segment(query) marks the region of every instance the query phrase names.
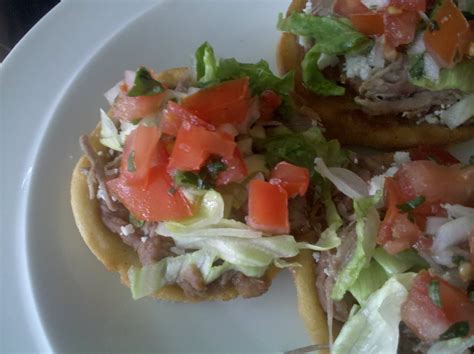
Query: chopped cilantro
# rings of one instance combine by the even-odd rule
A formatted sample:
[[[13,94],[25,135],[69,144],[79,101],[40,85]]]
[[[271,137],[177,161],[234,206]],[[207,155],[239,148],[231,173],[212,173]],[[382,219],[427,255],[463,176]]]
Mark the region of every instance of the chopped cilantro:
[[[405,203],[397,205],[397,207],[401,212],[406,213],[412,211],[425,202],[425,197],[423,196],[417,196],[416,198]]]
[[[153,95],[164,92],[165,90],[164,86],[158,81],[152,78],[151,74],[146,68],[140,67],[137,71],[133,87],[129,90],[128,95],[132,97],[141,96],[148,96]]]

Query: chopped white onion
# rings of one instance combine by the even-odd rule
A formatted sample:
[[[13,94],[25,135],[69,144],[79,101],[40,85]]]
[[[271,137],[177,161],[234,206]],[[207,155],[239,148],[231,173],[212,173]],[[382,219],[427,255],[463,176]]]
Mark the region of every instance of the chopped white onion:
[[[428,217],[427,219],[425,233],[429,235],[435,235],[438,231],[441,226],[450,221],[450,219],[445,217]]]
[[[378,10],[383,8],[389,5],[390,0],[362,0],[362,3],[367,7],[372,10]]]
[[[445,124],[451,129],[456,128],[464,123],[470,119],[474,117],[474,92],[462,98],[460,101],[459,101],[441,113],[441,121]]]
[[[347,196],[353,199],[369,196],[368,189],[368,184],[359,176],[353,172],[347,169],[336,167],[330,167],[329,169],[321,158],[315,158],[315,170],[319,173],[324,177],[330,180],[338,189],[340,191]]]
[[[136,73],[135,71],[127,70],[124,73],[124,82],[126,83],[127,87],[129,90],[133,87],[136,75]]]
[[[120,85],[124,82],[122,81],[119,82],[107,91],[104,94],[104,96],[107,100],[110,105],[112,105],[119,94],[120,92]]]
[[[415,38],[415,39],[409,47],[407,51],[408,55],[415,55],[424,53],[426,49],[425,46],[423,35],[424,32],[419,32]]]
[[[317,64],[318,68],[321,70],[322,70],[329,66],[333,67],[334,66],[338,64],[339,60],[337,56],[335,55],[333,55],[322,53],[318,59]]]
[[[446,250],[450,247],[459,244],[468,240],[470,234],[474,232],[474,218],[465,216],[455,219],[444,224],[440,227],[436,233],[433,244],[432,249],[433,254],[438,254]]]
[[[368,61],[371,66],[375,68],[383,68],[385,64],[384,51],[384,40],[383,36],[380,36],[376,38],[375,43],[368,56]]]
[[[457,204],[442,204],[441,206],[448,212],[448,216],[451,218],[457,218],[465,216],[465,217],[469,217],[474,218],[474,208],[471,208],[467,207]]]

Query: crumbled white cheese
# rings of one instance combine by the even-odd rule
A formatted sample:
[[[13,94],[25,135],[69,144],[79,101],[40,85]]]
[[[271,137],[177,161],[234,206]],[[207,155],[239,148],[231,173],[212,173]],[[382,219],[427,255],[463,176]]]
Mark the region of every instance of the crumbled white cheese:
[[[141,237],[141,242],[144,243],[147,241],[148,237]]]
[[[97,153],[98,156],[102,156],[103,155],[103,151],[101,150],[100,149]]]
[[[372,10],[377,10],[385,7],[388,6],[390,1],[388,0],[362,0],[362,3],[367,7]]]
[[[346,76],[349,78],[354,78],[358,77],[364,80],[368,80],[371,69],[368,60],[367,56],[357,55],[352,56],[346,56],[346,61],[345,66]]]
[[[400,166],[411,161],[409,153],[404,151],[396,151],[394,155],[394,163],[396,166]]]
[[[105,192],[101,186],[99,185],[98,187],[96,196],[98,200],[103,199],[101,200],[106,200],[106,196]]]
[[[375,43],[368,55],[368,61],[369,65],[375,68],[383,68],[385,64],[384,51],[384,39],[382,35],[375,40]]]
[[[122,235],[127,236],[135,232],[133,225],[129,224],[125,225],[127,226],[122,226],[120,227],[121,233]]]

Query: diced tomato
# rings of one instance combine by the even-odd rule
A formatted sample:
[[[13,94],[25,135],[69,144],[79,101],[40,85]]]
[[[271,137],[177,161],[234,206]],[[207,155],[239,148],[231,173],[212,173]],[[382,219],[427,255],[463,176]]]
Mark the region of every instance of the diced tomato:
[[[112,106],[109,113],[113,117],[125,120],[132,120],[145,117],[155,113],[159,110],[165,97],[168,94],[165,92],[150,96],[145,96],[129,97],[126,93],[122,92],[115,101]]]
[[[248,204],[249,214],[247,220],[247,224],[254,229],[273,234],[284,234],[289,232],[288,205],[288,197],[286,192],[282,187],[258,179],[254,179],[249,184],[249,200]]]
[[[309,173],[308,169],[291,164],[283,161],[277,164],[274,168],[271,174],[271,178],[270,183],[277,184],[281,186],[285,189],[288,194],[288,197],[292,198],[298,195],[304,196],[308,188],[309,184]]]
[[[438,164],[447,166],[460,163],[461,162],[447,151],[442,148],[436,146],[426,145],[422,145],[410,150],[410,159],[414,161],[417,160],[432,160]]]
[[[238,124],[244,121],[249,110],[250,101],[249,78],[245,77],[243,78],[224,82],[224,83],[201,90],[185,98],[182,103],[182,106],[202,119],[216,126],[221,124],[228,123]]]
[[[265,120],[271,120],[275,112],[282,102],[282,98],[276,93],[272,90],[265,90],[260,96],[260,119]]]
[[[366,35],[380,35],[384,34],[384,18],[382,13],[376,12],[368,12],[366,13],[354,14],[350,16],[351,21],[355,29],[360,32]]]
[[[214,126],[201,119],[177,103],[172,101],[169,101],[166,108],[163,110],[163,114],[162,118],[160,122],[160,127],[163,133],[174,136],[176,135],[183,121],[186,121],[193,125],[202,126],[211,131],[215,130]]]
[[[414,40],[417,24],[419,20],[419,15],[415,12],[400,11],[402,12],[398,14],[390,14],[389,12],[385,12],[384,17],[384,32],[386,43],[395,48],[401,45],[410,43]]]
[[[240,151],[237,146],[234,151],[234,155],[230,158],[223,158],[222,160],[227,166],[226,170],[219,173],[217,177],[216,183],[218,186],[227,184],[233,182],[240,182],[248,175],[248,171],[245,162],[242,158]]]
[[[391,254],[395,254],[409,248],[417,242],[423,234],[418,226],[414,221],[410,221],[406,213],[401,213],[397,206],[402,203],[401,194],[399,187],[392,177],[385,178],[385,198],[387,206],[387,209],[385,217],[381,225],[377,238],[377,243],[383,246],[386,251]]]
[[[161,165],[151,168],[148,186],[138,185],[130,185],[125,177],[121,176],[107,182],[107,186],[110,191],[133,215],[142,220],[153,221],[178,220],[188,217],[192,215],[192,208],[187,199],[183,196],[181,192],[173,187],[172,180],[166,170],[166,166]]]
[[[466,45],[469,40],[469,25],[465,17],[452,0],[443,0],[442,4],[434,10],[433,20],[437,27],[434,29],[429,29],[424,32],[424,40],[426,49],[434,58],[440,67],[451,67],[455,64],[456,60],[461,58]]]
[[[131,183],[140,183],[146,185],[148,181],[148,176],[151,168],[159,164],[166,165],[168,157],[163,145],[159,143],[161,132],[156,126],[151,126],[139,125],[136,129],[132,131],[125,141],[124,149],[121,160],[120,174]]]
[[[426,0],[390,0],[390,6],[394,6],[394,7],[408,11],[413,11],[415,12],[420,11],[425,12],[426,8]]]
[[[336,0],[334,3],[333,8],[333,12],[341,16],[348,17],[353,14],[357,14],[369,12],[370,10],[359,0]]]
[[[474,167],[463,168],[459,165],[445,166],[436,164],[434,161],[422,160],[407,163],[401,167],[394,177],[400,187],[403,202],[414,199],[419,196],[424,196],[425,202],[416,210],[420,213],[435,215],[439,210],[437,206],[441,203],[459,204],[467,206],[474,206]]]
[[[237,144],[225,134],[218,132],[210,131],[205,128],[200,126],[196,126],[184,121],[179,129],[176,140],[171,155],[168,167],[169,171],[176,170],[188,171],[199,170],[210,155],[216,155],[230,159],[232,158]]]
[[[454,287],[440,278],[431,276],[426,270],[417,275],[410,290],[407,300],[402,307],[402,319],[407,326],[421,339],[425,341],[431,341],[436,340],[453,324],[460,321],[468,321],[470,326],[470,334],[474,334],[474,303],[470,301],[464,291]],[[434,280],[438,281],[441,307],[438,307],[429,296],[429,284]]]

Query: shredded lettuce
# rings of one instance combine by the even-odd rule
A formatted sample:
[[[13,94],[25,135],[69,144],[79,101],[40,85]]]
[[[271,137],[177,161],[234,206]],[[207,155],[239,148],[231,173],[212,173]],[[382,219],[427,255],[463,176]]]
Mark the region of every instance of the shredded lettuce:
[[[374,258],[387,273],[387,274],[391,275],[403,273],[414,268],[416,269],[423,268],[428,268],[429,264],[422,258],[412,249],[403,251],[395,255],[388,254],[383,248],[377,247],[373,255]]]
[[[343,19],[327,16],[315,16],[308,14],[294,12],[289,16],[284,18],[282,14],[279,15],[277,26],[278,30],[316,39],[316,43],[305,55],[302,64],[303,81],[306,87],[318,94],[328,96],[340,96],[345,94],[345,88],[325,78],[318,66],[321,56],[349,54],[359,53],[367,50],[373,41],[353,28],[350,22]]]
[[[197,49],[195,59],[197,79],[201,86],[207,86],[224,81],[236,79],[249,76],[251,92],[255,95],[259,94],[265,90],[271,89],[281,95],[286,96],[293,90],[294,82],[294,73],[290,72],[281,78],[273,74],[268,64],[265,60],[261,60],[257,63],[241,63],[233,58],[222,59],[216,60],[212,47],[206,41]]]
[[[156,263],[142,267],[131,267],[128,272],[129,279],[130,279],[132,295],[135,300],[151,294],[159,290],[164,286],[168,284],[175,284],[182,271],[187,271],[187,268],[193,265],[197,267],[201,273],[206,284],[210,283],[219,277],[225,272],[229,270],[234,270],[239,271],[250,277],[261,277],[265,272],[268,267],[253,267],[239,266],[225,262],[215,266],[215,262],[220,259],[219,255],[211,250],[206,249],[202,249],[197,251],[179,256],[165,258]]]
[[[118,151],[122,151],[122,143],[119,135],[118,130],[114,123],[108,115],[101,108],[100,111],[101,123],[100,140],[101,144],[114,150]]]
[[[331,194],[329,182],[325,180],[322,186],[322,201],[325,207],[326,220],[328,227],[321,233],[320,238],[317,243],[318,246],[326,249],[327,250],[337,247],[341,244],[341,241],[337,234],[337,232],[343,224],[343,222],[332,199]]]
[[[447,353],[454,354],[462,354],[466,352],[466,350],[473,346],[474,346],[474,336],[471,336],[467,338],[456,338],[444,341],[439,341],[432,345],[426,354],[443,354]]]
[[[347,160],[347,152],[341,148],[337,140],[333,140],[327,141],[319,128],[313,127],[302,133],[297,133],[287,130],[280,130],[276,131],[264,141],[265,156],[268,165],[272,167],[282,160],[308,169],[313,180],[316,175],[314,168],[314,158],[321,157],[331,166],[338,166],[344,164]]]
[[[375,260],[372,260],[367,268],[362,269],[356,281],[349,289],[349,290],[358,302],[360,304],[364,304],[367,298],[373,293],[380,288],[388,279],[387,273],[385,271]]]
[[[446,124],[450,129],[454,129],[458,127],[469,120],[469,119],[474,118],[474,92],[462,98],[459,102],[458,102],[441,113],[440,117],[442,123]],[[474,82],[474,75],[472,79]]]
[[[373,354],[380,353],[397,353],[399,337],[399,325],[401,318],[401,306],[405,302],[415,274],[413,273],[408,273],[401,275],[392,277],[378,290],[368,297],[366,302],[357,313],[356,313],[345,323],[334,344],[332,350],[332,354],[361,353]]]
[[[337,301],[341,300],[348,289],[353,286],[363,268],[368,266],[376,245],[376,238],[380,224],[379,214],[374,206],[376,204],[374,198],[360,198],[354,200],[354,208],[356,212],[356,224],[355,228],[357,237],[356,246],[351,258],[337,276],[336,281],[331,292],[331,298]]]
[[[438,80],[434,82],[423,76],[421,77],[415,77],[411,76],[410,79],[414,85],[437,91],[447,89],[458,89],[465,92],[474,92],[474,62],[471,60],[464,60],[452,68],[445,68],[441,69]]]

